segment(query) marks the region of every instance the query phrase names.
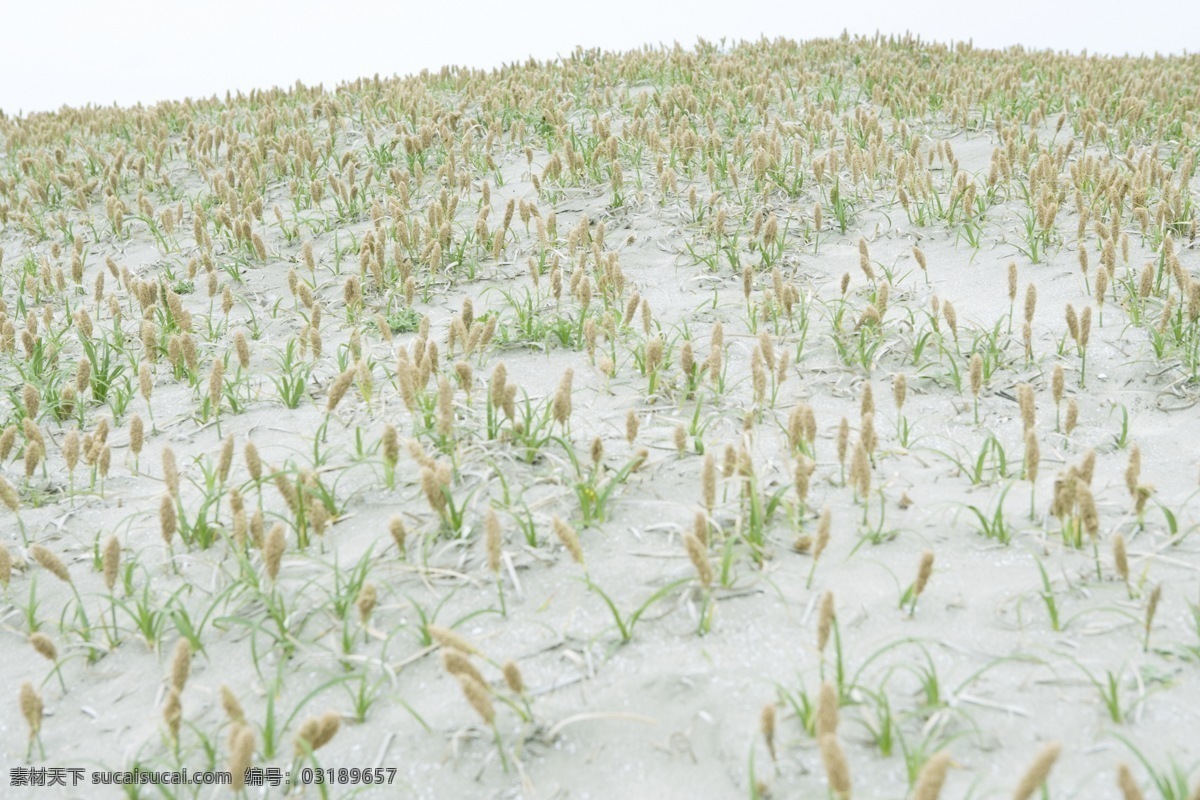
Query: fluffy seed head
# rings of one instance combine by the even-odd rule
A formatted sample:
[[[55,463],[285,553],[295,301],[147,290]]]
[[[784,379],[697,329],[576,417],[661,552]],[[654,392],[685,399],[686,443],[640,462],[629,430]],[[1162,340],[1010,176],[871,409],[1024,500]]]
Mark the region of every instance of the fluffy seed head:
[[[468,654],[477,654],[477,649],[464,638],[450,629],[435,625],[428,625],[428,632],[431,638],[435,643],[444,648],[455,649]]]
[[[702,586],[706,589],[710,587],[713,579],[713,570],[708,558],[707,550],[701,540],[691,533],[685,533],[682,538],[689,558],[696,570]]]
[[[1113,552],[1115,569],[1123,582],[1128,583],[1129,579],[1129,567],[1125,540],[1122,534],[1118,532],[1114,537],[1113,542]]]
[[[30,637],[29,641],[34,650],[51,662],[56,662],[58,656],[56,647],[51,639],[46,635],[40,632],[35,632]]]
[[[168,494],[164,494],[160,499],[159,512],[160,528],[160,532],[164,542],[170,546],[177,531],[177,515],[174,499]]]
[[[27,722],[30,733],[30,739],[37,737],[40,731],[44,708],[42,699],[31,683],[27,681],[22,684],[19,694],[19,704],[21,712]]]
[[[827,734],[819,738],[819,746],[830,789],[839,800],[849,800],[852,788],[848,763],[840,743],[835,734]]]
[[[769,750],[772,760],[776,760],[775,737],[775,729],[776,717],[775,706],[772,704],[766,704],[762,710],[760,720],[760,729]]]
[[[826,681],[821,684],[818,697],[815,730],[818,737],[836,733],[839,721],[839,702],[836,689],[831,682]]]
[[[926,761],[919,774],[913,796],[913,800],[938,800],[943,785],[952,759],[947,751],[939,751]]]
[[[507,685],[511,691],[519,695],[524,693],[524,685],[521,673],[516,663],[512,661],[506,661],[502,668],[504,679]]]
[[[907,395],[907,379],[905,373],[898,373],[894,376],[892,385],[893,391],[893,399],[897,410],[902,409]]]
[[[919,597],[923,592],[932,573],[934,562],[934,553],[929,550],[925,550],[922,554],[919,566],[917,577],[913,588],[914,596]]]
[[[170,683],[173,689],[181,693],[186,685],[190,672],[192,653],[189,643],[186,639],[180,638],[174,649],[170,669]]]
[[[368,622],[373,611],[377,603],[378,595],[377,590],[374,584],[370,582],[365,582],[360,590],[356,602],[356,606],[360,616],[360,619],[364,624]]]
[[[39,565],[64,582],[68,583],[72,582],[69,572],[59,557],[47,548],[39,544],[35,544],[30,548],[29,553]]]
[[[468,675],[457,675],[464,695],[471,706],[488,725],[493,724],[495,717],[495,713],[490,694],[484,684]]]
[[[552,407],[552,412],[555,422],[565,426],[571,415],[572,411],[572,392],[573,370],[569,367],[564,373],[554,396]]]
[[[831,632],[832,625],[836,618],[834,604],[834,596],[832,590],[827,590],[822,596],[819,608],[817,643],[818,651],[823,653]]]
[[[1045,781],[1061,751],[1061,746],[1057,743],[1049,743],[1042,749],[1031,763],[1014,792],[1012,800],[1029,800]]]
[[[389,520],[389,533],[395,542],[402,556],[406,553],[406,540],[407,532],[402,519],[399,515],[393,515]]]
[[[4,477],[0,475],[0,499],[7,508],[15,513],[19,511],[20,507],[20,501],[18,492],[12,484]]]
[[[277,578],[281,564],[281,560],[286,548],[286,540],[283,523],[279,522],[273,525],[266,538],[264,546],[264,560],[268,578],[274,582]]]
[[[500,523],[494,509],[489,508],[485,518],[485,534],[488,568],[492,573],[498,573],[501,565],[502,536]]]
[[[231,775],[231,787],[235,792],[243,790],[245,784],[245,774],[251,768],[256,745],[254,731],[248,726],[242,723],[237,729],[232,742],[229,763],[229,767]]]
[[[576,532],[569,524],[556,515],[552,521],[553,532],[570,554],[573,560],[580,564],[584,563],[584,554]]]

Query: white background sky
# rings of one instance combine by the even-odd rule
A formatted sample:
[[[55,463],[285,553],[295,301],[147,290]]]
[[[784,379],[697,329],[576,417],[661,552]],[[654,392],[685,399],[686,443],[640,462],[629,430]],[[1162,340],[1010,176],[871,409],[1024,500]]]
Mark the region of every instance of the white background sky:
[[[243,0],[0,0],[0,108],[9,115],[70,105],[150,102],[293,84],[295,80],[329,85],[363,76],[405,74],[449,64],[491,67],[533,56],[543,59],[570,52],[575,45],[617,50],[658,43],[692,45],[699,35],[711,40],[785,36],[798,39],[838,35],[843,29],[862,34],[912,32],[937,41],[972,39],[980,47],[1024,46],[1112,54],[1200,52],[1200,0],[1071,0],[960,0],[953,2],[886,0],[839,0],[775,2],[760,0],[701,0],[670,4],[653,0],[492,0],[485,2],[442,0],[344,0],[340,2]]]

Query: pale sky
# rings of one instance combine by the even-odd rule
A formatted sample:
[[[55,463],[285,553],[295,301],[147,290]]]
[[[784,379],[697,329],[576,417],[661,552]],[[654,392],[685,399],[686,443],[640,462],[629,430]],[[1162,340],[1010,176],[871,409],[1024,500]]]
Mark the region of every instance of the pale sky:
[[[693,45],[699,36],[714,41],[782,37],[801,39],[859,33],[912,33],[937,41],[972,39],[980,48],[1009,46],[1113,54],[1200,51],[1200,3],[1177,0],[1092,0],[1088,3],[1047,0],[970,1],[828,0],[818,3],[753,0],[699,0],[670,4],[653,0],[492,0],[488,2],[343,0],[339,2],[243,0],[107,0],[0,0],[0,107],[6,114],[55,109],[63,105],[124,105],[289,85],[298,80],[330,86],[362,76],[407,74],[448,64],[491,67],[533,56],[542,59],[568,53],[577,45],[622,51],[648,43]]]

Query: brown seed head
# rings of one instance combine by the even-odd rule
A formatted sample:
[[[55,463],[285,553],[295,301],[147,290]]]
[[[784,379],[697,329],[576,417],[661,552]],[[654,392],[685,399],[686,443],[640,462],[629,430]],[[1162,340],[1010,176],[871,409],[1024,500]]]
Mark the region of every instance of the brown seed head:
[[[177,691],[182,693],[190,674],[192,652],[189,644],[186,639],[180,638],[174,649],[170,669],[170,684]]]
[[[766,704],[762,709],[760,721],[760,729],[768,748],[772,760],[776,760],[775,735],[776,713],[774,704]]]
[[[819,738],[819,747],[828,779],[830,789],[839,800],[850,800],[852,787],[848,763],[840,743],[835,734],[827,734]]]
[[[389,520],[389,532],[391,536],[396,543],[402,557],[406,552],[406,538],[407,532],[402,519],[399,515],[393,515]]]
[[[27,681],[22,684],[19,693],[19,704],[21,712],[27,722],[30,732],[30,739],[36,738],[40,731],[44,708],[42,699],[31,683]]]
[[[827,590],[822,596],[819,608],[817,641],[818,651],[823,653],[829,638],[833,624],[836,618],[834,603],[834,596],[832,590]]]
[[[1161,599],[1162,591],[1161,583],[1155,586],[1148,599],[1146,607],[1144,626],[1145,633],[1148,639],[1151,630],[1156,612]]]
[[[64,564],[56,554],[40,544],[34,544],[29,551],[30,555],[46,570],[67,584],[72,582],[69,572]]]
[[[939,751],[927,760],[919,773],[912,800],[938,800],[943,785],[952,759],[947,751]]]
[[[713,572],[705,546],[697,537],[690,533],[685,533],[682,538],[688,555],[696,570],[702,586],[706,589],[710,587],[713,579]]]
[[[1114,565],[1117,572],[1123,582],[1129,583],[1129,566],[1127,556],[1125,539],[1122,534],[1118,532],[1114,537],[1113,542],[1113,547]]]
[[[836,689],[831,682],[826,681],[821,684],[818,696],[815,731],[818,738],[836,733],[839,722],[839,702]]]
[[[272,581],[276,580],[280,569],[282,557],[286,549],[286,540],[283,523],[279,522],[273,525],[266,538],[264,546],[264,561],[268,578]]]
[[[252,767],[254,753],[256,745],[254,732],[250,727],[244,724],[239,724],[232,739],[229,766],[231,777],[231,786],[234,792],[241,791],[245,785],[245,774]]]
[[[360,590],[356,602],[356,606],[360,616],[360,620],[365,624],[369,621],[371,615],[377,603],[378,595],[377,590],[374,584],[370,582],[365,582]]]
[[[898,373],[894,376],[892,385],[893,391],[893,399],[897,410],[901,410],[905,402],[907,391],[907,379],[905,373]]]
[[[568,551],[573,559],[581,565],[584,561],[584,554],[577,534],[571,526],[556,515],[552,521],[553,532]]]
[[[1122,793],[1123,800],[1144,800],[1144,796],[1140,789],[1127,764],[1123,762],[1118,765],[1117,783]]]
[[[1061,746],[1057,743],[1049,743],[1042,749],[1031,763],[1014,792],[1012,800],[1029,800],[1047,778],[1053,766],[1061,751]]]
[[[915,597],[919,597],[923,592],[932,573],[934,562],[934,552],[927,550],[922,553],[917,576],[913,589]]]
[[[493,574],[498,574],[501,564],[502,535],[500,523],[494,509],[489,508],[485,517],[485,538],[488,568]]]
[[[51,639],[46,635],[40,632],[35,632],[30,637],[29,641],[35,651],[51,662],[56,662],[58,656],[56,647]]]
[[[228,685],[222,684],[220,688],[220,692],[222,705],[228,719],[234,723],[243,723],[245,719],[244,711],[234,692]]]
[[[504,663],[502,669],[505,682],[511,691],[518,695],[523,694],[525,689],[521,673],[516,663],[510,660]]]
[[[493,724],[495,717],[495,713],[490,694],[484,684],[467,675],[459,675],[458,678],[464,695],[471,706],[488,725]]]
[[[476,654],[478,650],[463,637],[450,629],[435,625],[428,625],[428,632],[432,640],[438,645],[444,648],[455,649],[468,654]]]

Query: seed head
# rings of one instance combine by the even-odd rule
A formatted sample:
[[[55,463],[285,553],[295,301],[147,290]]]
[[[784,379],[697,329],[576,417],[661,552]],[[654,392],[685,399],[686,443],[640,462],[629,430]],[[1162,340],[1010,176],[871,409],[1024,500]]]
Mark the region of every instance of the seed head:
[[[521,673],[516,663],[512,661],[506,661],[503,666],[502,669],[505,682],[511,691],[519,695],[523,694],[525,689]]]
[[[378,596],[376,586],[370,582],[365,582],[360,590],[356,602],[356,606],[360,616],[360,620],[365,624],[369,621],[371,615],[377,603]]]
[[[171,737],[173,741],[177,741],[182,717],[182,710],[180,694],[178,690],[172,687],[168,690],[168,694],[162,710],[163,719],[167,725]]]
[[[27,681],[22,684],[19,694],[19,704],[21,711],[27,722],[30,733],[30,739],[36,738],[40,731],[44,707],[42,699],[31,683]]]
[[[12,484],[4,477],[0,475],[0,499],[6,507],[15,513],[19,511],[20,507],[20,500],[18,492]]]
[[[495,713],[490,694],[484,684],[472,677],[466,674],[457,676],[464,695],[471,706],[488,725],[493,724],[495,717]]]
[[[279,522],[273,525],[266,538],[264,546],[264,560],[268,577],[272,581],[276,581],[280,568],[282,557],[286,548],[286,540],[283,523]]]
[[[179,475],[175,455],[173,451],[169,446],[165,446],[162,451],[161,456],[165,484],[169,495],[173,498],[178,498],[179,492]]]
[[[170,684],[175,691],[182,693],[189,676],[192,656],[190,645],[186,639],[180,638],[174,648],[170,670]]]
[[[231,777],[231,787],[236,792],[241,791],[245,785],[245,774],[252,767],[255,748],[255,735],[252,729],[244,724],[240,724],[237,728],[233,737],[229,762]]]
[[[1045,781],[1061,751],[1061,746],[1057,743],[1049,743],[1041,750],[1030,765],[1019,783],[1013,795],[1013,800],[1029,800]]]
[[[776,714],[774,704],[769,703],[764,706],[762,710],[760,722],[760,728],[770,754],[773,761],[776,760],[775,737],[775,730]]]
[[[572,413],[572,392],[573,370],[569,367],[564,373],[554,396],[552,407],[553,420],[561,425],[566,425]]]
[[[583,565],[584,555],[580,542],[576,533],[571,526],[556,515],[552,521],[553,532],[568,551],[575,562]]]
[[[1118,532],[1114,537],[1113,542],[1113,552],[1115,569],[1123,582],[1128,583],[1129,579],[1129,566],[1127,556],[1125,539],[1122,534]]]
[[[831,632],[832,625],[836,618],[834,606],[834,596],[831,590],[827,590],[822,596],[819,609],[817,643],[818,651],[823,653]]]
[[[229,720],[234,723],[243,723],[245,719],[244,711],[234,692],[228,685],[222,684],[220,690],[222,706]]]
[[[1117,783],[1122,793],[1124,800],[1144,800],[1144,796],[1140,789],[1127,764],[1121,762],[1118,767]]]
[[[477,654],[477,649],[464,638],[450,629],[435,625],[428,625],[428,632],[431,638],[435,643],[444,648],[454,649],[469,654]]]
[[[860,269],[864,274],[869,283],[875,283],[875,274],[870,260],[868,248],[865,238],[860,238],[858,244]]]
[[[355,367],[349,367],[337,377],[330,387],[327,399],[327,413],[334,411],[343,398],[353,381],[355,374]]]
[[[262,475],[262,462],[260,458],[256,447],[253,442],[248,441],[244,448],[244,460],[248,471],[251,477],[256,481],[260,480]]]
[[[1130,449],[1128,464],[1124,475],[1127,488],[1131,496],[1136,497],[1141,467],[1141,463],[1140,448],[1135,443]]]
[[[294,740],[296,756],[302,756],[312,753],[332,740],[340,728],[341,718],[340,713],[329,711],[319,717],[309,717],[301,726]]]
[[[1017,391],[1018,400],[1024,429],[1028,431],[1033,429],[1035,425],[1035,404],[1032,386],[1026,383],[1018,384]]]
[[[496,575],[499,571],[501,563],[502,533],[500,523],[494,509],[489,508],[485,518],[485,535],[488,569]]]
[[[32,419],[36,419],[40,404],[41,395],[36,387],[29,383],[25,383],[23,388],[22,399],[26,415]]]
[[[818,698],[815,731],[818,738],[830,734],[836,734],[839,721],[839,702],[837,692],[831,682],[825,680],[820,687]]]
[[[713,570],[708,558],[707,550],[701,540],[691,533],[685,533],[682,538],[688,555],[698,575],[702,586],[706,589],[710,588],[713,578]]]
[[[177,531],[177,515],[174,499],[168,494],[164,494],[160,499],[159,511],[160,525],[160,533],[165,543],[170,546],[173,538]]]
[[[970,361],[970,368],[969,372],[971,393],[978,399],[982,386],[982,374],[983,364],[981,355],[977,352],[972,354]]]
[[[29,551],[30,555],[45,569],[63,582],[71,583],[72,579],[65,565],[56,554],[40,544],[34,544]]]
[[[1025,478],[1032,483],[1036,481],[1039,469],[1040,455],[1040,450],[1035,432],[1031,429],[1026,431],[1025,438],[1025,455],[1024,462]]]
[[[919,267],[923,273],[927,273],[927,260],[925,255],[919,247],[913,245],[912,252],[914,257]]]
[[[938,800],[949,767],[951,763],[951,756],[945,751],[939,751],[926,761],[919,774],[913,796],[913,800]]]
[[[406,554],[406,538],[407,532],[402,519],[399,515],[393,515],[389,520],[389,532],[395,542],[402,557]]]
[[[1144,629],[1148,641],[1148,639],[1162,594],[1162,584],[1157,584],[1152,591],[1147,601],[1144,624]]]
[[[456,676],[464,675],[472,678],[482,685],[486,685],[484,678],[478,670],[471,662],[468,655],[464,652],[455,648],[443,648],[441,652],[444,667],[449,674]]]
[[[897,411],[901,410],[905,402],[907,391],[907,379],[905,373],[897,373],[893,378],[893,398]]]
[[[57,662],[57,650],[52,640],[46,635],[39,632],[34,632],[30,637],[29,641],[35,651],[51,662]]]
[[[835,734],[827,734],[819,738],[819,745],[830,788],[839,800],[849,800],[852,788],[848,764],[843,750]]]
[[[923,592],[932,573],[934,562],[934,553],[929,550],[925,550],[922,554],[917,577],[913,587],[914,597],[919,597]]]

